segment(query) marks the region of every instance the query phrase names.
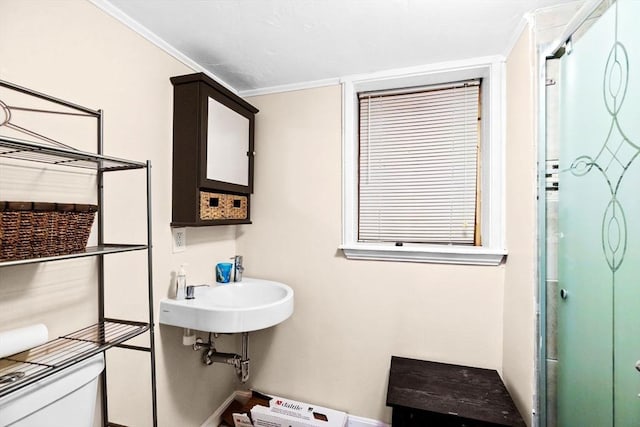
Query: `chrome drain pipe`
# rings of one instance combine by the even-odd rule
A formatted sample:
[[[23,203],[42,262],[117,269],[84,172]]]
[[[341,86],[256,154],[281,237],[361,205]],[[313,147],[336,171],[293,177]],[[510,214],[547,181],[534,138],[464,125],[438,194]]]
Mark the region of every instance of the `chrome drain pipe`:
[[[192,347],[194,351],[198,351],[204,349],[202,356],[202,362],[206,365],[211,365],[214,363],[224,363],[234,366],[236,373],[242,384],[249,380],[249,373],[250,361],[248,355],[248,332],[242,332],[242,339],[241,355],[233,353],[219,352],[216,349],[212,333],[209,333],[208,342],[205,343],[201,338],[197,338]]]
[[[249,336],[248,332],[242,332],[241,362],[241,366],[239,376],[242,383],[245,383],[249,378],[249,365],[250,361],[248,351]]]

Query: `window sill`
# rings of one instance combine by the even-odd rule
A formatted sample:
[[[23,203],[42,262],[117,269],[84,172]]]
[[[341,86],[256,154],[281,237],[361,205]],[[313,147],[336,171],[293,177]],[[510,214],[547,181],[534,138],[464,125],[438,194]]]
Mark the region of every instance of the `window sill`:
[[[391,261],[449,264],[470,265],[489,265],[498,266],[507,255],[506,249],[494,249],[482,247],[449,246],[431,245],[407,244],[401,247],[379,244],[372,244],[354,243],[340,245],[347,259]]]

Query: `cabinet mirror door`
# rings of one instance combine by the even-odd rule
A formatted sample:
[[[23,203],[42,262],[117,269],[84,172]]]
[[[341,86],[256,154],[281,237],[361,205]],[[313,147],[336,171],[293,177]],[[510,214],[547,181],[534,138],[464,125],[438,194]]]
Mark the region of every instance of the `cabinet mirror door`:
[[[208,124],[206,156],[206,179],[245,186],[249,186],[249,162],[250,122],[248,118],[231,109],[209,96],[208,101]]]

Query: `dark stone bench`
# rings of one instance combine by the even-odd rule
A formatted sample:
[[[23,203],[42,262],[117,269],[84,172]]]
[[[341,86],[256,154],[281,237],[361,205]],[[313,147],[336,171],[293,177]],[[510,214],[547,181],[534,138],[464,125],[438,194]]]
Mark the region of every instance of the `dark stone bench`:
[[[524,427],[525,424],[497,372],[493,370],[403,358],[392,356],[386,405],[393,408],[392,423],[393,427],[472,427],[511,426]]]

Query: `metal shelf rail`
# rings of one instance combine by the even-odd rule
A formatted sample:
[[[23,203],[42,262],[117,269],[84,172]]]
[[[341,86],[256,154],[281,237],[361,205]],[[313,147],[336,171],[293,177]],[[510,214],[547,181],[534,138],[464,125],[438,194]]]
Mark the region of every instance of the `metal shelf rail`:
[[[100,246],[94,246],[86,247],[83,251],[62,255],[25,259],[5,261],[0,261],[0,267],[19,265],[52,261],[76,258],[84,257],[88,257],[106,254],[143,250],[147,249],[147,245],[104,244]]]
[[[34,142],[6,136],[0,136],[0,156],[16,159],[66,166],[107,171],[134,169],[141,169],[146,167],[145,163],[137,162],[70,149],[63,147],[53,147]]]
[[[13,132],[28,136],[30,140],[19,139],[12,136],[0,135],[0,157],[71,167],[76,167],[95,170],[97,175],[97,224],[98,240],[97,245],[79,253],[41,258],[0,262],[1,267],[93,256],[98,259],[98,323],[64,336],[26,352],[0,359],[0,375],[8,374],[12,380],[8,385],[0,383],[0,396],[7,394],[115,346],[127,349],[148,352],[150,357],[152,413],[152,426],[157,427],[157,412],[153,299],[152,250],[151,197],[151,163],[132,161],[104,155],[103,142],[103,110],[92,110],[0,79],[0,87],[54,104],[62,109],[33,108],[29,106],[9,106],[0,99],[0,128],[4,126]],[[104,172],[144,169],[146,173],[146,210],[147,244],[106,244],[104,233]],[[147,250],[148,323],[109,319],[105,317],[104,255],[139,250]],[[96,119],[97,131],[97,146],[96,153],[80,151],[61,142],[12,122],[12,110],[35,113],[82,116]],[[109,422],[106,365],[101,379],[103,426],[118,425]],[[149,347],[123,344],[127,340],[149,331]]]
[[[46,343],[23,352],[0,359],[0,398],[70,366],[126,341],[149,330],[149,325],[145,323],[112,319],[108,319]]]

